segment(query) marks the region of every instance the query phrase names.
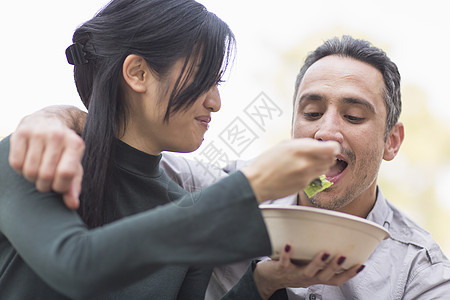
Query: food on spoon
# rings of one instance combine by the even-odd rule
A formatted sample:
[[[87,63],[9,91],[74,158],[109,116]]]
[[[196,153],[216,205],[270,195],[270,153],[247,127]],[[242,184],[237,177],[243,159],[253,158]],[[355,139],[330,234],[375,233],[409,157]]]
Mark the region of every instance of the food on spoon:
[[[318,178],[317,178],[310,183],[304,190],[304,191],[309,199],[310,198],[316,194],[324,190],[334,184],[331,182],[327,180],[325,175],[322,175]]]

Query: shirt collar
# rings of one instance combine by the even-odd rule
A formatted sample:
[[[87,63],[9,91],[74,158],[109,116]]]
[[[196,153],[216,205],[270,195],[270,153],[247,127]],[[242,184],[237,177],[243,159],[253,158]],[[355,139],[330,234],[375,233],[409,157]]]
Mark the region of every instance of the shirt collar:
[[[393,216],[393,211],[389,207],[386,199],[383,195],[379,187],[377,187],[377,198],[374,205],[372,209],[369,213],[366,219],[382,226],[386,229],[389,230]]]
[[[115,160],[115,164],[120,167],[120,168],[137,175],[145,177],[157,177],[161,175],[161,170],[159,165],[162,156],[161,154],[156,156],[145,153],[129,145],[118,139],[115,139],[115,155],[114,153]]]
[[[266,204],[283,205],[297,205],[297,194],[293,194],[286,197],[275,200],[270,200],[262,203],[262,204]]]

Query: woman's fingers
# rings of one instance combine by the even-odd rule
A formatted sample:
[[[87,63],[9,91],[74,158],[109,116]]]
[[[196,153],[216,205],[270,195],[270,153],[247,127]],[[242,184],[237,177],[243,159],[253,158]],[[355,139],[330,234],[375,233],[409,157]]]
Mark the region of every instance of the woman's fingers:
[[[291,252],[292,248],[291,245],[287,244],[286,244],[281,254],[280,255],[279,261],[279,265],[284,268],[287,268],[291,262]]]
[[[312,139],[304,138],[302,139],[295,139],[281,143],[275,147],[265,152],[256,159],[249,165],[241,169],[243,173],[248,179],[257,199],[260,203],[268,200],[277,199],[301,191],[315,178],[326,173],[331,166],[335,163],[335,157],[339,150],[339,143],[331,141],[322,142]]]
[[[346,257],[342,255],[336,255],[317,275],[317,280],[320,282],[325,283],[329,285],[340,285],[355,276],[364,269],[365,266],[359,264],[352,267],[347,270],[343,270],[342,266],[346,260]]]
[[[362,271],[365,267],[365,265],[359,265],[359,264],[354,266],[349,269],[338,274],[336,274],[329,280],[329,284],[338,286],[344,283],[352,278]]]
[[[344,283],[355,276],[364,269],[364,265],[356,265],[347,270],[343,270],[342,266],[346,259],[344,255],[338,255],[330,259],[330,254],[326,250],[319,253],[306,265],[300,266],[292,263],[292,248],[288,243],[284,248],[280,255],[279,260],[268,260],[259,262],[254,272],[255,281],[259,291],[266,295],[271,295],[275,290],[285,287],[306,287],[317,284],[332,285],[340,285]]]
[[[330,255],[328,252],[324,251],[318,253],[309,264],[305,266],[304,271],[305,276],[312,279],[313,278],[318,275],[319,272],[326,266],[326,262],[328,259]]]

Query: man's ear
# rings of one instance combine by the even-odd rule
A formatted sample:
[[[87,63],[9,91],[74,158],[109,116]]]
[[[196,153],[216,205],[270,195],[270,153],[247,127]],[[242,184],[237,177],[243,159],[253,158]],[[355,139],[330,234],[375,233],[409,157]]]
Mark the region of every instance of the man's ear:
[[[153,76],[150,72],[148,65],[145,60],[145,59],[140,56],[133,54],[129,54],[125,59],[123,65],[123,76],[124,80],[130,88],[136,92],[141,93],[146,92],[147,88],[147,81],[149,80],[149,76]]]
[[[403,141],[404,137],[404,127],[402,123],[398,122],[391,130],[386,140],[384,152],[383,159],[387,161],[393,160],[397,154]]]

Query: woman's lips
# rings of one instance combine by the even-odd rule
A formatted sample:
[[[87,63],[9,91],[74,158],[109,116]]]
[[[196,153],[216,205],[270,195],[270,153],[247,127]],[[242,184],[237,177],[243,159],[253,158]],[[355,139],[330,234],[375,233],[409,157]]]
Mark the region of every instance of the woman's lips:
[[[209,116],[198,116],[200,117],[196,117],[195,120],[199,122],[201,125],[207,129],[208,129],[209,125],[210,120],[211,122],[211,117]]]

